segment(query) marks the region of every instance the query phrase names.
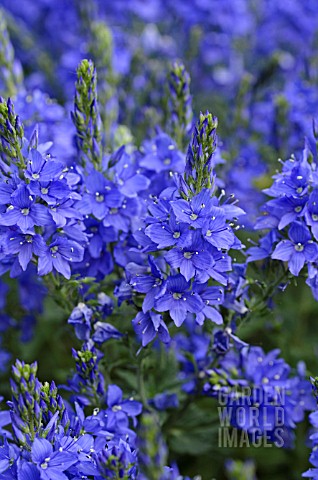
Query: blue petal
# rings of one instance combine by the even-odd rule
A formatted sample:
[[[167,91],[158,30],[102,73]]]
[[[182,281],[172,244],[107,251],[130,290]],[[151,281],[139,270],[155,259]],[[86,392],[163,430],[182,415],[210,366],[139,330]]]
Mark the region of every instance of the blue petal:
[[[41,463],[43,462],[45,458],[51,457],[53,452],[53,448],[50,442],[45,439],[42,439],[36,438],[33,443],[31,451],[31,457],[34,463]]]
[[[108,407],[112,407],[112,406],[121,404],[122,400],[122,390],[116,385],[109,385],[107,395],[107,403]]]
[[[300,271],[303,267],[305,263],[305,256],[303,252],[296,252],[295,250],[295,252],[291,257],[288,263],[289,269],[292,274],[296,276],[298,276]]]
[[[280,242],[279,242],[271,256],[274,259],[276,259],[284,261],[288,261],[291,257],[295,251],[294,245],[288,240],[284,240]]]

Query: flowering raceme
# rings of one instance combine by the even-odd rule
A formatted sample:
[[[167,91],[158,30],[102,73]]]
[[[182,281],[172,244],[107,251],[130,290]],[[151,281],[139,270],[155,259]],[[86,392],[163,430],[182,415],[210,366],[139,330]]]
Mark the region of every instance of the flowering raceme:
[[[282,172],[275,175],[273,185],[264,191],[269,195],[275,197],[264,205],[264,216],[259,218],[255,226],[256,229],[267,229],[271,230],[261,241],[261,247],[253,247],[249,249],[249,261],[270,257],[288,263],[288,269],[292,275],[298,276],[305,265],[308,270],[307,284],[311,287],[313,295],[317,299],[316,285],[316,262],[318,255],[316,224],[318,217],[315,209],[317,197],[316,172],[316,163],[309,161],[309,150],[305,147],[303,157],[298,160],[294,157],[283,163]]]
[[[241,244],[236,237],[228,221],[237,213],[244,212],[230,204],[221,205],[215,194],[214,188],[213,153],[215,149],[215,128],[217,121],[209,112],[205,115],[201,114],[199,123],[195,128],[192,143],[189,149],[184,177],[177,177],[176,185],[164,190],[149,208],[149,216],[145,218],[146,227],[144,232],[150,240],[144,247],[145,252],[156,252],[156,258],[149,255],[146,262],[151,266],[152,277],[142,274],[142,267],[135,263],[129,264],[127,268],[130,284],[138,293],[147,293],[141,308],[145,314],[153,309],[158,312],[169,312],[176,326],[180,328],[188,313],[194,314],[198,323],[203,324],[205,317],[217,323],[222,323],[222,316],[212,305],[220,305],[224,296],[222,287],[206,285],[210,277],[226,286],[226,274],[231,268],[231,260],[227,253],[230,248],[241,248]],[[211,189],[199,187],[199,185],[209,185]]]

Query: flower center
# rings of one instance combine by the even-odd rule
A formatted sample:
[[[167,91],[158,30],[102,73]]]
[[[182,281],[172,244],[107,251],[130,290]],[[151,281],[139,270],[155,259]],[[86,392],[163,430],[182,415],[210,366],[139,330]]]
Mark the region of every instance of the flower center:
[[[301,192],[302,194],[303,189],[304,188],[301,187],[297,188],[296,192],[300,194]]]
[[[166,158],[163,163],[165,164],[163,165],[170,165],[171,163],[171,159],[170,158]]]
[[[194,213],[193,212],[190,216],[190,219],[194,221],[195,220],[198,218],[198,215]]]
[[[22,210],[21,208],[21,213],[25,216],[27,216],[28,215],[30,210],[27,208],[23,208]]]
[[[32,176],[33,179],[38,179],[39,178],[39,174],[37,173],[33,173]]]
[[[95,199],[98,203],[102,203],[104,200],[104,195],[103,195],[98,192],[96,192],[95,195]]]
[[[193,254],[192,252],[184,252],[183,256],[185,257],[183,258],[190,259],[191,259]]]
[[[41,464],[41,468],[44,469],[44,470],[48,468],[48,462],[50,461],[50,457],[46,457],[48,458],[45,458],[43,463]]]
[[[297,206],[295,209],[295,212],[298,213],[302,210],[302,207],[301,206]]]
[[[110,210],[110,214],[117,214],[118,212],[118,208],[111,208]]]
[[[121,411],[122,409],[123,408],[119,405],[115,405],[112,407],[112,411],[117,412],[117,411]]]
[[[50,250],[52,254],[54,254],[58,252],[58,246],[52,246]]]
[[[173,238],[178,239],[180,236],[180,232],[176,231],[178,232],[174,232],[173,234]]]
[[[300,243],[297,243],[295,246],[295,250],[298,252],[300,252],[304,250],[304,246]]]
[[[180,293],[176,293],[178,292],[174,293],[173,294],[173,298],[177,300],[181,299],[182,298],[182,294]]]
[[[49,192],[48,188],[43,187],[42,189],[41,187],[41,193],[46,195],[47,193],[48,195],[48,190]]]
[[[318,215],[316,214],[312,214],[312,220],[314,221],[318,221]]]
[[[212,231],[211,230],[207,230],[206,235],[207,237],[211,237],[212,235]]]
[[[33,242],[33,238],[32,235],[26,235],[25,237],[25,241],[28,243],[32,243]]]

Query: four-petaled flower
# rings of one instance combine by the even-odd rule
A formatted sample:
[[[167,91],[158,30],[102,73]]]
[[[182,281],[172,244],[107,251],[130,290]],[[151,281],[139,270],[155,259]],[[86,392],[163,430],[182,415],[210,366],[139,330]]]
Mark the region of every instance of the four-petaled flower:
[[[315,261],[318,255],[318,248],[317,244],[313,242],[309,229],[299,222],[293,222],[289,230],[289,236],[290,240],[283,240],[279,242],[272,254],[272,258],[288,262],[288,266],[290,271],[293,275],[298,276],[306,261],[311,262]]]
[[[197,314],[203,310],[204,304],[202,300],[198,294],[190,290],[190,282],[187,282],[183,275],[179,274],[168,278],[165,289],[165,293],[155,301],[155,309],[160,312],[169,311],[171,317],[174,321],[177,327],[180,327],[186,318],[188,312]]]

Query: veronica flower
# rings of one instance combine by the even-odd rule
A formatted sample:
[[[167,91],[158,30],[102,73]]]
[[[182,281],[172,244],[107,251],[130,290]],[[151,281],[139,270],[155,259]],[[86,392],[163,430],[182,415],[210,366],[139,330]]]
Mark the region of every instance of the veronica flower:
[[[213,256],[214,263],[207,269],[206,274],[223,285],[227,285],[228,281],[228,276],[227,272],[228,272],[232,269],[231,258],[228,254],[222,252],[214,247],[211,247],[210,252]],[[207,281],[203,279],[199,281]]]
[[[93,214],[97,219],[102,220],[110,208],[117,208],[121,206],[123,197],[119,192],[112,182],[108,181],[101,172],[94,171],[86,178],[86,192],[83,196],[83,199],[79,201],[78,206],[79,210],[84,214]]]
[[[188,312],[197,314],[203,310],[204,304],[202,300],[198,294],[189,290],[190,286],[190,282],[187,282],[183,275],[179,274],[174,276],[169,277],[166,284],[165,293],[155,301],[155,309],[160,312],[169,311],[171,317],[174,321],[177,327],[180,327],[186,318]]]
[[[123,400],[123,393],[121,389],[116,385],[109,385],[107,393],[107,401],[108,409],[106,410],[109,424],[113,424],[121,421],[122,417],[132,417],[135,422],[135,417],[139,415],[142,411],[142,404],[132,398],[127,400]]]
[[[18,254],[19,263],[23,271],[25,271],[34,254],[39,257],[45,255],[47,251],[47,247],[43,239],[40,235],[31,233],[26,234],[17,232],[10,232],[7,234],[6,247],[6,251],[10,254]]]
[[[171,207],[170,202],[171,201],[164,198],[160,198],[158,201],[157,199],[148,205],[148,209],[152,216],[148,219],[150,223],[164,222],[168,222],[170,217]]]
[[[202,233],[206,241],[213,245],[214,247],[228,250],[235,242],[235,236],[230,227],[226,223],[226,219],[225,214],[222,209],[217,207],[213,207],[210,212],[211,217],[208,223],[205,224],[202,230]]]
[[[207,223],[207,219],[211,212],[213,205],[211,198],[211,192],[207,189],[205,189],[188,201],[182,199],[171,202],[172,208],[178,221],[184,222],[192,226],[201,228]]]
[[[66,198],[59,201],[57,201],[52,205],[49,206],[49,212],[54,222],[58,228],[63,228],[66,224],[68,219],[74,219],[78,220],[82,219],[82,215],[74,206],[74,202],[71,198]]]
[[[63,163],[57,161],[50,158],[44,159],[40,152],[34,149],[31,149],[31,158],[27,163],[27,167],[24,173],[25,177],[31,180],[35,181],[48,182],[59,178],[65,166]]]
[[[302,197],[308,191],[308,187],[310,176],[310,170],[309,166],[306,161],[306,163],[296,165],[296,166],[286,173],[280,174],[274,184],[269,188],[264,190],[264,192],[273,197],[279,197],[283,195],[298,197]]]
[[[18,456],[17,452],[13,446],[9,444],[5,437],[4,443],[0,448],[0,475],[7,471],[7,473],[12,464],[14,463]],[[6,424],[10,424],[10,419],[6,422]],[[3,413],[7,414],[10,412],[1,412],[3,415]]]
[[[83,260],[84,248],[76,242],[67,239],[67,238],[59,236],[48,246],[47,253],[46,255],[39,258],[38,267],[38,271],[39,275],[46,275],[54,269],[61,273],[65,278],[70,279],[71,273],[70,262],[79,262]]]
[[[140,166],[141,166],[148,170],[152,170],[158,173],[167,170],[181,173],[183,171],[185,164],[185,160],[183,154],[176,148],[175,144],[167,134],[160,134],[151,142],[145,142],[144,147],[145,153],[139,162]]]
[[[207,269],[215,263],[213,257],[206,248],[206,245],[202,238],[200,231],[192,231],[191,241],[182,249],[174,248],[169,251],[165,256],[166,261],[174,268],[179,268],[181,273],[187,281],[199,274],[203,271]]]
[[[40,473],[41,480],[66,480],[68,477],[63,473],[71,466],[77,462],[77,456],[69,452],[59,450],[54,452],[53,447],[49,441],[43,438],[36,438],[33,443],[31,451],[31,458]]]
[[[176,246],[181,247],[189,240],[190,234],[189,227],[188,223],[178,222],[175,215],[172,211],[169,220],[166,222],[162,222],[153,223],[146,227],[145,232],[153,242],[157,244],[157,248],[160,249],[176,245]]]
[[[124,152],[119,161],[117,161],[114,168],[115,172],[115,176],[114,180],[120,193],[130,198],[137,197],[137,194],[141,191],[147,189],[150,184],[150,180],[138,170],[136,171],[131,159],[126,152]]]
[[[20,185],[11,197],[11,205],[8,207],[6,212],[0,216],[0,225],[9,226],[16,225],[20,227],[23,233],[27,233],[34,225],[41,226],[48,225],[51,221],[47,208],[44,205],[36,204],[26,185]]]
[[[96,472],[88,471],[89,474],[93,474],[96,480],[108,479],[110,480],[120,478],[133,480],[137,480],[137,469],[135,465],[137,464],[137,451],[132,449],[128,443],[121,439],[118,442],[114,441],[109,442],[105,447],[98,452],[92,455],[96,465]],[[118,477],[117,472],[120,472]]]
[[[94,324],[94,328],[95,332],[92,337],[93,341],[100,344],[105,342],[112,338],[119,339],[123,336],[114,326],[108,323],[98,321]]]
[[[307,210],[305,216],[307,225],[309,225],[314,236],[317,241],[318,239],[318,190],[316,187],[311,193],[308,200],[307,206]]]
[[[260,246],[254,246],[248,249],[247,252],[248,255],[247,262],[250,262],[259,260],[264,259],[271,256],[273,249],[274,244],[275,244],[279,237],[276,230],[272,230],[261,239],[260,240]]]
[[[16,190],[20,184],[23,184],[20,178],[15,175],[7,179],[5,178],[1,179],[2,181],[0,184],[0,204],[2,205],[6,205],[11,204],[11,197]]]
[[[18,476],[19,480],[41,480],[40,472],[36,466],[32,463],[30,463],[25,461],[21,463],[20,463],[18,467]]]
[[[113,227],[106,227],[100,222],[92,218],[86,218],[85,221],[86,232],[89,234],[89,243],[87,247],[90,255],[94,258],[99,258],[101,254],[103,247],[106,243],[114,242],[118,239],[118,234]]]
[[[80,302],[73,310],[68,320],[68,323],[74,326],[76,337],[83,341],[90,339],[91,326],[91,322],[93,315],[93,310],[84,303]]]
[[[146,294],[144,299],[142,308],[144,313],[152,309],[155,303],[155,299],[158,298],[163,291],[164,287],[164,278],[159,266],[158,262],[153,257],[149,255],[148,257],[148,261],[150,268],[150,274],[146,275],[141,274],[136,272],[136,267],[130,264],[130,271],[133,275],[130,281],[130,283],[137,292],[144,293]],[[146,269],[142,269],[143,272]],[[140,268],[137,269],[140,271]]]
[[[170,341],[170,337],[168,329],[162,318],[162,316],[153,312],[146,312],[148,313],[139,312],[135,318],[132,321],[133,326],[136,333],[141,338],[143,348],[147,345],[158,335],[159,340],[164,343],[168,343]]]
[[[293,222],[289,230],[289,236],[290,240],[283,240],[279,242],[272,254],[272,258],[288,262],[288,266],[290,271],[293,275],[298,276],[300,271],[306,262],[311,262],[315,261],[318,255],[318,247],[316,243],[313,243],[312,237],[308,228],[299,222]]]
[[[223,320],[222,315],[212,305],[221,305],[224,300],[224,292],[222,288],[215,286],[208,286],[207,283],[202,283],[194,282],[193,287],[193,291],[199,294],[205,305],[201,312],[197,313],[196,318],[197,323],[202,325],[206,317],[217,324],[222,324]]]
[[[71,192],[65,180],[64,181],[58,180],[46,182],[31,182],[29,187],[31,192],[38,197],[42,199],[49,204],[55,204],[59,200],[61,200],[68,196]]]
[[[117,230],[121,230],[127,233],[132,227],[132,218],[137,217],[140,210],[140,204],[137,198],[122,198],[118,203],[116,207],[109,208],[106,213],[103,220],[103,225],[107,227],[112,226]]]
[[[302,216],[308,198],[307,196],[299,197],[292,197],[284,195],[283,197],[276,199],[271,200],[266,203],[270,208],[271,213],[272,213],[280,219],[278,226],[279,231],[286,226],[297,219],[298,217]]]

